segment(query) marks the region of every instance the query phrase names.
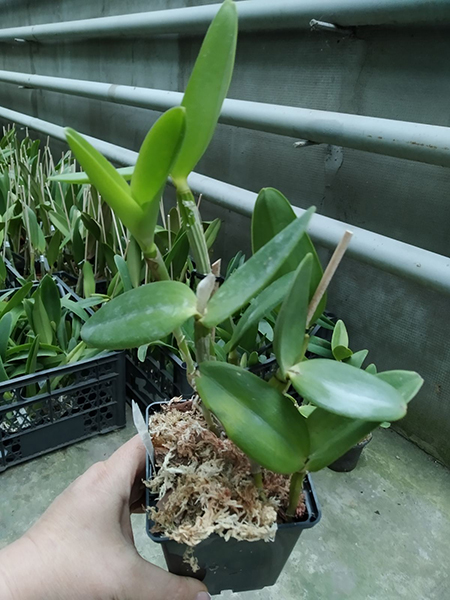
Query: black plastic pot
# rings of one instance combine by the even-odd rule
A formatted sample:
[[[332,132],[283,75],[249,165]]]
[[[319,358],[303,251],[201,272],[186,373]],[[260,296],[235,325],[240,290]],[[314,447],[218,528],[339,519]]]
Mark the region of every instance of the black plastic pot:
[[[193,556],[197,559],[200,569],[194,573],[189,565],[182,560],[188,547],[161,535],[151,533],[153,522],[147,516],[146,527],[148,536],[155,542],[161,544],[168,569],[172,573],[182,576],[189,576],[203,581],[211,595],[219,594],[223,589],[238,592],[261,589],[275,584],[296,544],[303,530],[315,526],[321,518],[321,511],[311,479],[309,475],[305,478],[304,489],[305,503],[307,509],[304,520],[279,525],[274,542],[256,541],[257,542],[239,541],[232,539],[226,541],[218,535],[212,535],[194,548]],[[147,488],[146,497],[147,506],[155,505],[156,500]],[[151,464],[147,456],[147,477],[151,478],[152,472]],[[150,406],[147,410],[147,419],[150,411],[156,409]]]
[[[349,472],[355,469],[357,465],[363,450],[372,439],[372,433],[367,439],[357,444],[338,459],[329,465],[328,468],[334,471],[339,472]]]

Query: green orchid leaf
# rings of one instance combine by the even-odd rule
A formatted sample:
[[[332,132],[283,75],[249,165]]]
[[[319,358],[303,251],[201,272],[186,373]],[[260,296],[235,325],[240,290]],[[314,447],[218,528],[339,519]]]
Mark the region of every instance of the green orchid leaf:
[[[7,372],[6,372],[2,358],[0,356],[0,382],[8,381],[9,379]]]
[[[7,360],[6,359],[6,355],[10,334],[11,336],[12,324],[12,318],[11,311],[2,317],[0,321],[0,356],[3,361]]]
[[[180,106],[171,109],[164,113],[154,124],[147,135],[140,149],[134,172],[131,181],[131,195],[144,211],[152,211],[155,226],[159,211],[159,207],[162,191],[165,186],[172,166],[177,156],[184,136],[186,119],[185,117],[186,109]]]
[[[304,344],[307,322],[306,324],[309,300],[310,281],[312,269],[313,258],[312,254],[307,254],[298,267],[292,285],[283,302],[276,322],[274,334],[274,352],[282,374],[285,378],[287,370],[296,364],[303,358]]]
[[[44,253],[46,248],[46,244],[44,235],[41,228],[38,223],[36,215],[30,207],[26,205],[26,216],[25,221],[27,225],[26,229],[27,229],[29,237],[32,247],[40,253]]]
[[[6,280],[7,276],[7,271],[6,266],[4,260],[2,256],[0,256],[0,281],[3,282]]]
[[[168,270],[172,266],[173,274],[173,279],[175,279],[179,276],[185,265],[189,252],[189,241],[186,232],[180,230],[175,240],[171,249],[164,258],[165,265]]]
[[[42,280],[40,286],[40,291],[41,299],[51,323],[54,323],[54,330],[58,327],[61,317],[61,302],[59,290],[53,278],[47,273]]]
[[[179,231],[181,227],[180,218],[177,206],[173,207],[169,210],[167,221],[168,223],[168,229],[173,233],[176,235]]]
[[[90,184],[91,182],[87,173],[83,172],[67,172],[54,175],[49,177],[48,180],[62,183],[71,184]],[[117,173],[126,181],[130,181],[134,172],[135,166],[128,167],[117,168]]]
[[[301,237],[304,235],[315,208],[311,207],[304,215],[294,221],[279,233],[238,269],[233,272],[225,282],[208,302],[206,314],[201,320],[206,327],[212,327],[224,321],[252,299],[255,295],[267,285]]]
[[[221,227],[221,221],[218,217],[210,223],[206,229],[205,234],[206,243],[208,249],[211,249],[217,237]]]
[[[350,418],[381,422],[401,419],[406,413],[406,403],[398,391],[389,384],[361,369],[357,369],[344,363],[325,359],[314,359],[297,364],[289,370],[288,375],[294,387],[304,399],[330,412]]]
[[[339,458],[380,425],[376,422],[372,422],[356,419],[347,418],[327,411],[317,407],[307,419],[307,424],[310,440],[310,452],[307,464],[307,469],[312,472],[321,470],[326,467]]]
[[[77,316],[83,321],[87,321],[89,319],[89,315],[79,304],[79,302],[75,302],[71,300],[68,294],[61,299],[61,306],[65,308]]]
[[[66,138],[75,156],[88,175],[92,183],[117,216],[139,241],[145,245],[151,245],[153,238],[153,231],[145,232],[145,224],[144,213],[131,195],[129,186],[107,159],[100,153],[82,136],[72,129],[66,128]]]
[[[353,353],[350,349],[345,346],[342,346],[338,345],[333,348],[332,353],[333,357],[338,361],[342,361],[352,357]]]
[[[148,284],[120,295],[106,304],[91,317],[83,327],[81,334],[84,341],[90,345],[102,349],[122,349],[135,348],[164,338],[197,312],[196,306],[197,302],[194,292],[187,286],[179,282],[169,281],[162,281]]]
[[[83,274],[83,290],[84,298],[90,298],[94,293],[95,295],[96,287],[95,279],[92,266],[90,262],[86,260],[83,264],[82,272]]]
[[[252,301],[239,320],[236,327],[232,333],[231,339],[227,345],[227,352],[230,352],[238,346],[241,339],[245,334],[249,330],[272,310],[281,303],[291,286],[294,279],[294,273],[288,273],[270,285],[264,290]]]
[[[53,338],[53,329],[47,312],[45,307],[39,290],[38,292],[34,294],[34,304],[32,308],[32,318],[33,326],[36,336],[40,338],[46,344],[52,344]]]
[[[53,234],[47,246],[46,255],[47,260],[49,265],[51,269],[59,257],[60,251],[60,244],[62,240],[62,236],[60,232],[56,230]]]
[[[331,342],[331,346],[332,350],[339,346],[343,347],[348,348],[349,343],[349,339],[347,331],[344,323],[342,320],[338,320],[335,326],[333,333]]]
[[[222,362],[202,362],[200,366],[200,376],[196,378],[197,389],[202,400],[207,408],[213,412],[222,424],[228,436],[244,453],[263,467],[279,473],[289,474],[303,469],[309,450],[309,442],[306,423],[304,418],[293,404],[284,395],[257,376],[244,369]]]
[[[33,282],[27,282],[18,290],[15,293],[6,304],[3,308],[0,313],[0,318],[13,309],[21,304],[28,294],[33,286]]]
[[[366,367],[365,371],[373,375],[376,375],[377,373],[377,368],[375,364],[371,363]]]
[[[133,287],[136,288],[140,286],[141,280],[141,276],[143,264],[141,250],[138,244],[135,239],[131,237],[128,247],[126,261],[131,282]]]
[[[364,349],[357,352],[351,355],[346,361],[346,363],[353,366],[357,368],[362,368],[362,365],[368,354],[368,350]]]
[[[259,193],[256,201],[252,217],[251,231],[253,254],[261,248],[276,235],[297,218],[291,204],[283,194],[274,188],[264,188]],[[318,255],[310,238],[307,233],[298,242],[274,277],[276,279],[289,272],[295,271],[300,263],[308,253],[313,254],[313,259],[310,286],[310,295],[310,301],[323,275],[323,270]],[[313,323],[317,320],[325,309],[326,303],[326,294],[325,294],[315,312],[312,319]]]
[[[57,230],[66,238],[70,238],[71,236],[70,225],[65,217],[56,212],[50,211],[48,214],[50,220]]]
[[[130,275],[128,269],[126,261],[119,255],[115,255],[114,260],[122,281],[124,290],[125,292],[129,291],[133,288]]]
[[[423,378],[416,372],[403,370],[392,370],[379,373],[376,376],[392,386],[400,393],[406,403],[409,403],[414,398],[421,388],[424,382]]]
[[[187,178],[206,150],[214,133],[223,103],[228,91],[233,71],[237,37],[237,11],[235,3],[230,0],[225,0],[211,24],[207,32],[191,75],[181,104],[186,110],[186,132],[182,146],[171,174],[177,188],[184,185]]]
[[[94,218],[90,215],[86,213],[81,213],[81,219],[83,223],[86,228],[93,236],[96,241],[101,241],[101,227]]]
[[[27,360],[25,368],[25,374],[31,374],[36,371],[38,351],[39,349],[39,341],[40,337],[38,333],[34,339],[32,343],[29,351]]]
[[[330,359],[334,358],[332,351],[329,349],[317,344],[310,340],[307,347],[308,352],[321,357]]]

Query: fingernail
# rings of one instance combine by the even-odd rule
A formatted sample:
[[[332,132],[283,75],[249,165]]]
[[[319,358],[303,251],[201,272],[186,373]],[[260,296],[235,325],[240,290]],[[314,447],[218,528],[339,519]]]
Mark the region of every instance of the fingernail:
[[[212,600],[210,594],[206,592],[202,591],[203,592],[198,593],[196,597],[196,600]]]

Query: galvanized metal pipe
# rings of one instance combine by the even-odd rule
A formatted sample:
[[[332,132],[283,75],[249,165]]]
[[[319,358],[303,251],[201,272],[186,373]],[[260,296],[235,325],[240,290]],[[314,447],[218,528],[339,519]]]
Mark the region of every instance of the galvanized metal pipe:
[[[227,99],[224,103],[220,119],[222,123],[294,138],[301,138],[318,143],[325,143],[442,166],[450,167],[450,128],[424,124],[325,111],[246,101]],[[0,70],[0,81],[23,86],[161,111],[181,103],[182,93],[161,90],[30,74]]]
[[[314,241],[327,248],[335,248],[346,229],[351,229],[354,235],[347,252],[347,256],[364,263],[372,265],[385,271],[427,286],[431,289],[450,294],[450,258],[329,218],[315,213],[308,230]],[[194,192],[202,195],[213,203],[243,215],[251,216],[257,195],[252,192],[194,172],[189,178],[189,184]],[[0,117],[12,123],[20,124],[65,142],[63,127],[0,106]],[[135,164],[138,153],[92,137],[86,136],[89,141],[110,160],[125,165]],[[294,208],[299,216],[305,211],[300,208]]]
[[[241,31],[289,29],[309,29],[311,20],[318,20],[345,27],[375,25],[446,24],[450,23],[450,8],[448,0],[301,0],[245,0],[237,3]],[[0,41],[7,42],[23,40],[44,42],[106,37],[146,36],[177,33],[191,35],[205,32],[221,4],[212,4],[203,6],[191,7],[70,21],[8,28],[0,31]]]

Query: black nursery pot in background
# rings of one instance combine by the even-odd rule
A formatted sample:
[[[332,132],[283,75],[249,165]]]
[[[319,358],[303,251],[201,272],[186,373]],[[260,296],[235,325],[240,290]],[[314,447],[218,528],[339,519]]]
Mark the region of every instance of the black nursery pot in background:
[[[372,434],[367,438],[368,439],[363,440],[354,446],[342,456],[338,459],[329,465],[328,468],[334,471],[339,472],[349,472],[355,469],[362,454],[363,450],[369,443],[372,439]]]
[[[279,525],[274,542],[257,541],[253,542],[232,540],[226,541],[218,535],[212,535],[193,548],[193,556],[198,562],[200,569],[194,573],[189,564],[183,561],[183,557],[189,548],[185,545],[158,534],[151,533],[153,523],[147,514],[146,527],[148,536],[155,542],[161,544],[168,569],[173,574],[191,577],[201,580],[207,587],[211,595],[219,594],[222,590],[231,590],[235,592],[258,590],[275,584],[304,529],[312,528],[320,521],[321,511],[311,479],[309,474],[305,479],[303,492],[307,511],[303,520]],[[147,488],[146,495],[147,506],[155,505],[156,500]],[[152,476],[151,464],[147,455],[147,479]],[[150,406],[147,410],[147,423],[149,413],[158,408]]]

